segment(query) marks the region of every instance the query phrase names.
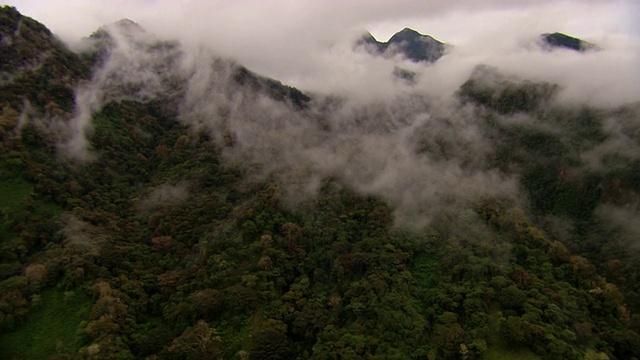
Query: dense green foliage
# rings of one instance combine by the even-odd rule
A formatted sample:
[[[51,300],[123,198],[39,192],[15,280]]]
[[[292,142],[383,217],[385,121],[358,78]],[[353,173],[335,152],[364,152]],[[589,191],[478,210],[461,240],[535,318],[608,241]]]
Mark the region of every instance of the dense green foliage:
[[[15,8],[4,6],[0,12],[0,31],[3,35],[2,58],[0,62],[0,82],[3,90],[0,94],[0,104],[8,102],[12,107],[21,106],[26,101],[42,110],[46,107],[52,115],[59,115],[55,110],[46,106],[51,103],[56,103],[58,108],[68,111],[73,111],[73,86],[81,79],[87,77],[89,70],[85,64],[79,61],[79,57],[68,49],[59,41],[53,37],[51,33],[46,27],[30,18],[22,16]]]
[[[96,160],[82,164],[61,156],[46,129],[31,123],[18,127],[18,117],[28,106],[14,100],[23,97],[38,105],[30,93],[42,93],[47,105],[31,110],[43,115],[54,108],[62,118],[71,116],[72,95],[34,82],[23,82],[26,93],[3,83],[0,161],[0,207],[3,217],[0,244],[0,355],[18,359],[135,359],[513,359],[634,359],[640,351],[640,262],[618,231],[594,217],[598,205],[617,203],[639,191],[637,160],[613,157],[603,170],[586,170],[581,155],[605,141],[601,123],[608,114],[594,109],[563,109],[547,104],[554,90],[548,84],[464,85],[460,97],[473,103],[489,140],[495,145],[489,164],[519,177],[530,206],[488,197],[437,215],[426,228],[408,230],[394,227],[392,209],[380,199],[360,195],[334,179],[324,179],[317,195],[293,208],[284,206],[282,185],[274,178],[251,180],[242,166],[224,161],[211,133],[192,129],[177,121],[169,98],[152,102],[110,101],[93,116],[89,141]],[[525,112],[557,130],[506,122],[505,115]],[[280,97],[292,96],[302,104],[308,100],[295,90],[278,90],[277,83],[263,83]],[[15,16],[15,9],[3,8],[0,16]],[[572,224],[563,236],[557,223]],[[76,61],[78,74],[84,74],[82,62]]]

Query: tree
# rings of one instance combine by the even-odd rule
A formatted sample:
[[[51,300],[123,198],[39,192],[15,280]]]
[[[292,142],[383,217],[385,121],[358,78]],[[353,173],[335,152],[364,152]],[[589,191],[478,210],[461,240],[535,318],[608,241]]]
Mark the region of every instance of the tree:
[[[194,293],[190,296],[190,300],[193,304],[198,315],[206,319],[211,320],[219,313],[224,305],[224,294],[220,291],[215,289],[207,288],[208,289],[201,290]]]
[[[531,340],[529,325],[526,321],[523,320],[519,317],[513,316],[509,316],[508,319],[502,321],[500,328],[501,334],[512,343],[520,345],[528,344],[526,343]]]
[[[280,321],[269,319],[266,323],[254,336],[254,342],[250,354],[250,360],[270,360],[289,359],[291,350],[289,342],[286,333],[286,324]]]
[[[208,325],[205,321],[199,320],[195,325],[184,330],[182,334],[173,340],[171,344],[167,349],[168,351],[184,355],[190,358],[203,359],[221,359],[221,351],[220,347],[221,339],[217,334],[216,330]]]
[[[432,340],[433,345],[437,347],[445,356],[448,356],[457,350],[464,339],[465,332],[461,325],[457,323],[447,323],[445,324],[436,324],[433,331]]]

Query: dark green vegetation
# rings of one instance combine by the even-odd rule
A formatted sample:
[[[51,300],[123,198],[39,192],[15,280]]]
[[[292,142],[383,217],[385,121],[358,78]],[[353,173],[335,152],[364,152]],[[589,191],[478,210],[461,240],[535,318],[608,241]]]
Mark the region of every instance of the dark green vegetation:
[[[18,128],[20,114],[27,111],[69,119],[73,98],[37,82],[2,83],[0,169],[2,224],[0,244],[0,355],[9,359],[216,359],[605,359],[633,359],[640,351],[640,267],[638,255],[624,232],[596,215],[602,205],[623,205],[636,201],[640,185],[637,160],[617,153],[603,158],[607,166],[588,169],[582,156],[607,141],[602,122],[609,116],[637,117],[637,109],[601,110],[589,108],[569,109],[549,104],[555,90],[552,85],[474,78],[462,87],[459,96],[473,107],[495,149],[488,162],[505,173],[517,175],[529,205],[493,198],[477,199],[463,208],[444,210],[425,228],[412,231],[394,228],[391,208],[380,199],[359,195],[334,179],[324,179],[317,195],[294,209],[283,206],[284,190],[276,179],[247,180],[245,167],[224,161],[220,153],[227,144],[215,143],[209,131],[195,130],[177,121],[171,97],[145,103],[127,100],[107,102],[93,117],[89,143],[96,160],[82,164],[61,155],[46,130],[30,122]],[[248,71],[236,80],[277,99],[291,97],[295,107],[307,102],[305,95],[274,82],[256,82]],[[10,8],[1,8],[2,26],[21,20],[25,30],[43,33],[36,46],[47,48],[56,44],[41,26]],[[84,69],[80,59],[61,47],[62,59],[74,59],[72,69]],[[517,115],[536,117],[538,127],[512,120]],[[42,69],[11,72],[17,76],[43,77]],[[76,79],[71,75],[62,86],[74,88]],[[75,70],[80,78],[90,76],[82,70]]]
[[[63,44],[53,37],[50,31],[43,25],[14,11],[4,8],[0,14],[0,32],[2,36],[2,60],[0,64],[0,83],[2,87],[0,94],[0,104],[8,103],[15,108],[23,105],[23,101],[27,99],[33,104],[38,104],[44,107],[50,102],[57,104],[58,108],[67,111],[73,111],[73,84],[81,78],[88,76],[89,70],[87,66],[80,61],[77,55],[67,50]],[[19,34],[19,36],[6,36],[10,34]],[[55,115],[54,109],[48,109]]]

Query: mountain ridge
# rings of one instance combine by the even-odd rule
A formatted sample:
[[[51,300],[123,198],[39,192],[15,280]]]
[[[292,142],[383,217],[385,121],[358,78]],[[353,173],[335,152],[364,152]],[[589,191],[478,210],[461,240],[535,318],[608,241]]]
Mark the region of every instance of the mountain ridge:
[[[372,54],[387,57],[392,57],[399,54],[405,58],[413,62],[417,62],[434,63],[444,55],[447,47],[452,45],[442,42],[429,35],[425,35],[409,27],[406,27],[395,33],[385,42],[379,41],[368,31],[355,42],[357,47],[363,47]],[[539,35],[543,47],[547,49],[562,48],[582,52],[597,48],[597,45],[575,37],[559,32],[547,33]]]
[[[5,89],[0,96],[0,103],[7,101],[15,107],[22,107],[23,100],[28,100],[33,104],[42,108],[50,101],[54,101],[67,110],[72,109],[72,98],[73,88],[82,80],[88,78],[89,68],[81,62],[79,56],[73,52],[61,41],[51,33],[48,28],[36,21],[19,13],[15,7],[3,6],[0,10],[0,49],[3,55],[0,64],[1,81]],[[29,87],[42,82],[48,83],[52,90],[46,98],[34,97],[24,91]]]
[[[445,48],[445,44],[428,35],[424,35],[408,27],[394,34],[387,42],[379,42],[368,32],[355,43],[358,45],[365,45],[375,54],[390,57],[400,54],[410,60],[416,62],[423,62],[432,63],[436,61],[444,55]]]
[[[636,243],[640,191],[638,149],[640,105],[600,109],[587,103],[567,105],[558,100],[559,86],[503,74],[500,69],[479,64],[448,104],[407,87],[391,98],[359,103],[318,95],[313,98],[210,52],[197,53],[193,63],[183,63],[181,45],[124,31],[106,44],[99,62],[63,54],[46,35],[35,50],[18,41],[31,56],[61,52],[38,69],[22,69],[17,55],[8,71],[17,81],[0,82],[0,353],[6,358],[175,359],[467,359],[528,357],[546,359],[632,359],[640,350],[640,263]],[[59,146],[64,130],[74,131],[85,139],[86,162],[66,155]],[[56,77],[73,80],[76,72],[79,80],[64,82],[72,110],[56,111]],[[412,82],[412,75],[399,70],[397,76]]]

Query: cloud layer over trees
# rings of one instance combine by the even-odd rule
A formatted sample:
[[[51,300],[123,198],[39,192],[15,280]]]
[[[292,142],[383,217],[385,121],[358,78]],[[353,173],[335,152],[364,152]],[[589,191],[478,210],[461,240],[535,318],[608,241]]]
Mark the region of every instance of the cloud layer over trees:
[[[462,204],[486,195],[521,201],[516,176],[493,168],[486,161],[496,145],[485,137],[482,121],[473,107],[461,103],[455,94],[479,64],[495,68],[508,79],[559,84],[559,90],[551,105],[570,107],[586,105],[608,108],[640,101],[637,37],[614,27],[614,21],[588,16],[592,11],[615,15],[630,4],[623,2],[538,2],[535,6],[527,2],[459,2],[454,8],[441,2],[407,2],[402,7],[397,4],[350,2],[342,9],[315,2],[286,3],[282,2],[209,3],[195,2],[127,2],[127,6],[110,8],[96,18],[85,16],[86,22],[127,16],[139,22],[148,32],[125,26],[112,26],[105,28],[111,35],[110,51],[91,81],[76,91],[76,115],[70,122],[70,141],[65,145],[82,158],[90,158],[84,139],[91,115],[108,101],[128,98],[141,101],[172,91],[184,92],[178,117],[199,131],[205,128],[220,145],[224,159],[243,165],[254,179],[277,176],[292,203],[313,195],[324,178],[336,178],[364,194],[382,197],[395,209],[398,220],[421,225],[446,206]],[[451,38],[465,39],[449,47],[445,56],[432,65],[410,62],[399,57],[388,59],[373,56],[354,47],[354,41],[367,28],[381,28],[402,20],[422,25],[419,31],[439,36],[426,26],[430,21],[452,31],[443,21],[466,18],[471,22],[450,33]],[[307,92],[315,98],[308,109],[302,112],[237,84],[233,78],[238,63]],[[600,26],[601,34],[590,34],[600,49],[583,53],[562,50],[546,51],[539,45],[539,33],[568,29],[582,30],[578,13]],[[103,8],[94,3],[71,2],[54,11],[51,16],[75,6],[90,15]],[[411,86],[392,76],[396,66],[417,73],[417,82]],[[475,32],[479,15],[496,21],[493,28]],[[155,33],[162,39],[180,40],[163,47],[156,47]],[[73,47],[86,52],[87,41],[75,41]],[[176,90],[169,87],[176,78],[187,85]],[[618,142],[613,138],[602,146],[615,147]],[[62,33],[68,41],[71,32]],[[537,127],[535,120],[524,120]]]

